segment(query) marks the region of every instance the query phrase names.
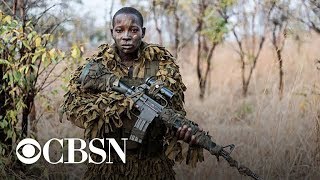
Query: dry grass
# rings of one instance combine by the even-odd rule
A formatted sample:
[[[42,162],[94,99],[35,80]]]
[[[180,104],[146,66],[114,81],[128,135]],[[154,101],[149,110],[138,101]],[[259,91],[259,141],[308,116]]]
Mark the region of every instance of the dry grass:
[[[320,71],[316,70],[315,61],[319,56],[318,48],[320,43],[320,38],[315,36],[305,38],[306,42],[299,52],[295,42],[289,41],[284,52],[285,89],[283,98],[280,102],[278,95],[278,78],[277,63],[271,49],[271,45],[266,44],[258,63],[249,88],[249,94],[246,99],[241,96],[240,66],[237,55],[227,43],[219,47],[214,54],[213,65],[208,93],[203,101],[198,100],[198,83],[195,72],[195,64],[193,55],[182,53],[179,60],[184,80],[188,88],[186,95],[186,107],[189,118],[199,123],[204,129],[208,130],[218,144],[225,145],[233,143],[237,146],[232,154],[234,158],[251,168],[265,179],[320,179],[320,173],[318,164],[319,156],[317,152],[319,131],[317,131],[316,124],[318,116],[320,95]],[[177,179],[248,179],[238,174],[236,170],[229,167],[223,159],[218,162],[206,152],[206,160],[195,169],[190,169],[184,165],[176,165]],[[44,116],[39,124],[39,137],[46,139],[54,137],[82,137],[82,130],[76,128],[65,120],[63,124],[59,124],[57,115],[52,111],[51,117]],[[62,95],[54,98],[52,102],[57,107],[62,101]],[[82,173],[77,171],[77,175]],[[182,59],[190,59],[185,61]]]

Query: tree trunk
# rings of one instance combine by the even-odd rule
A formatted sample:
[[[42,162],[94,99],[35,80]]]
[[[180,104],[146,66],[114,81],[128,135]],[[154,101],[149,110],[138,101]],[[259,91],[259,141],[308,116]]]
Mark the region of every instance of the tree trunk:
[[[241,70],[242,86],[242,93],[245,98],[247,95],[248,88],[248,84],[245,77],[245,64],[244,57],[240,57],[241,61]]]
[[[282,31],[282,26],[280,26],[274,25],[273,31],[272,34],[272,42],[274,49],[275,49],[278,63],[279,81],[278,94],[279,92],[279,99],[281,100],[283,96],[283,91],[284,87],[283,76],[284,75],[283,68],[283,63],[282,52],[285,40],[284,38],[281,42],[280,35]],[[279,28],[278,35],[276,35],[276,31],[278,27],[278,30]],[[284,36],[285,38],[285,35]]]
[[[211,70],[211,61],[213,53],[214,50],[217,45],[218,44],[214,42],[213,41],[212,46],[209,51],[209,53],[206,60],[207,66],[205,72],[205,74],[203,78],[201,78],[200,87],[200,98],[203,99],[205,94],[208,80],[209,74]]]
[[[22,136],[21,134],[22,138],[23,138],[27,137],[28,133],[28,120],[29,110],[28,106],[30,105],[26,104],[27,107],[23,108],[22,115]]]
[[[162,45],[163,45],[162,31],[161,30],[159,26],[158,22],[156,10],[156,0],[153,0],[152,3],[153,18],[154,18],[155,27],[159,37],[159,44]]]
[[[22,24],[23,29],[22,27],[23,33],[24,31],[27,19],[26,9],[25,0],[20,0],[18,1],[18,5],[20,12],[20,16]]]
[[[198,40],[197,51],[197,75],[199,83],[200,93],[201,95],[201,86],[202,80],[201,69],[200,65],[201,66],[200,60],[201,58],[201,37],[200,33],[198,33],[198,37],[197,40],[198,38],[197,42]],[[201,30],[201,27],[200,28]]]
[[[0,121],[3,121],[6,114],[6,110],[7,112],[5,105],[6,98],[5,91],[1,91],[0,94],[0,100],[1,98],[0,105]],[[0,142],[4,143],[8,145],[10,145],[5,142],[6,136],[5,131],[4,133],[4,129],[0,129]],[[2,65],[0,65],[0,85],[3,85],[4,83],[3,79],[4,71],[4,66]]]
[[[6,104],[10,102],[5,102],[8,100],[6,90],[5,92],[3,88],[2,90],[4,91],[0,91],[0,121],[3,121],[9,108],[10,107]],[[7,135],[4,129],[0,129],[0,142],[6,144],[8,148],[8,151],[11,151],[12,143],[13,143],[12,138],[8,138],[7,140]],[[0,65],[0,86],[8,87],[5,85],[7,84],[3,78],[3,77],[5,73],[5,65]],[[2,53],[4,54],[0,54],[0,58],[6,59],[5,51]],[[10,123],[9,121],[8,123]]]
[[[175,52],[174,50],[175,54],[176,59],[178,56],[178,49],[180,42],[179,32],[180,24],[180,19],[177,13],[177,10],[178,2],[175,2],[174,6],[174,10],[173,14],[174,12],[175,22]]]
[[[36,110],[34,101],[33,99],[31,110],[29,115],[30,125],[30,131],[36,136],[38,132],[37,126],[38,122],[38,121],[36,117]]]
[[[17,1],[19,0],[14,0],[13,5],[13,16],[16,16],[17,5]]]
[[[281,50],[277,49],[277,56],[279,64],[278,68],[279,66],[279,94],[280,100],[282,99],[283,95],[283,86],[284,88],[283,76],[284,72],[283,71],[283,62],[282,57]]]
[[[34,99],[34,95],[33,94],[29,92],[28,95],[27,93],[24,99],[24,103],[26,106],[27,107],[23,108],[22,113],[22,138],[23,138],[28,136],[28,129],[29,115],[33,106]]]

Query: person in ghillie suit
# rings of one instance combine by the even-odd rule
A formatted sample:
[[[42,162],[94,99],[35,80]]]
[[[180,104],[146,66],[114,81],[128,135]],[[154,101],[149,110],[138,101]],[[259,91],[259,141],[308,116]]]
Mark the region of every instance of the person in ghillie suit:
[[[169,51],[163,47],[155,44],[149,44],[142,41],[145,34],[145,29],[143,26],[143,18],[140,12],[131,7],[125,7],[117,11],[113,18],[113,26],[111,33],[115,43],[111,46],[104,44],[99,47],[98,53],[87,59],[86,64],[78,68],[73,75],[69,85],[62,108],[67,117],[67,119],[79,127],[85,129],[84,136],[87,139],[100,138],[115,138],[121,145],[121,138],[128,138],[136,120],[136,116],[131,112],[132,104],[132,99],[110,89],[110,83],[120,80],[131,86],[136,86],[142,84],[147,77],[154,76],[176,94],[169,103],[169,107],[185,115],[184,104],[184,92],[186,88],[182,81],[178,66]],[[112,154],[112,164],[101,163],[101,164],[88,163],[87,170],[84,175],[84,179],[170,179],[175,179],[175,173],[173,169],[174,162],[182,162],[184,159],[188,165],[195,167],[197,162],[203,161],[203,150],[195,145],[197,143],[188,126],[181,127],[177,130],[166,128],[161,121],[155,121],[149,127],[146,137],[141,145],[128,139],[126,146],[126,163],[123,163],[119,158],[116,153]]]

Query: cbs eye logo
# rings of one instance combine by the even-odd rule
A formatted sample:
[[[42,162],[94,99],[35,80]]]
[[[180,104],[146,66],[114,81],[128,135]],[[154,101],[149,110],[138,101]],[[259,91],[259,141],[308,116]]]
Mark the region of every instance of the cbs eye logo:
[[[30,138],[26,138],[19,142],[16,149],[16,154],[19,160],[24,163],[27,164],[32,164],[34,163],[40,158],[41,154],[41,147],[39,143],[35,140]],[[36,151],[35,146],[38,150],[38,154],[36,154]],[[20,152],[21,151],[22,155],[21,156]],[[21,150],[20,150],[19,149],[21,148]]]

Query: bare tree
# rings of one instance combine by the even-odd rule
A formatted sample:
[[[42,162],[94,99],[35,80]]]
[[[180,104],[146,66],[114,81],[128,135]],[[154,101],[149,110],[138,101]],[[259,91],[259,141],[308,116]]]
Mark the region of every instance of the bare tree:
[[[106,42],[111,42],[112,38],[110,36],[110,29],[112,29],[113,25],[112,23],[113,13],[115,1],[113,0],[111,0],[111,3],[110,0],[105,0],[107,1],[105,2],[110,4],[110,8],[108,9],[106,9],[106,14],[108,14],[108,17],[106,17],[105,22],[106,30],[105,28],[104,34]]]
[[[152,12],[153,18],[155,25],[156,30],[158,34],[159,40],[159,44],[161,45],[163,44],[163,40],[161,27],[159,27],[159,22],[158,22],[161,17],[159,14],[159,10],[157,10],[157,6],[159,6],[160,4],[160,12],[162,8],[161,5],[163,3],[163,2],[155,0],[153,0],[152,3]]]
[[[272,26],[272,42],[274,49],[275,50],[278,63],[279,77],[279,88],[278,86],[279,92],[279,98],[282,99],[284,86],[283,75],[284,77],[283,64],[283,57],[282,52],[285,44],[285,40],[287,36],[288,16],[288,12],[289,2],[284,1],[282,2],[272,2],[272,6],[274,7],[271,12],[270,22]]]
[[[166,16],[165,17],[168,25],[172,25],[173,27],[171,32],[168,32],[171,34],[172,40],[170,41],[174,41],[171,43],[174,44],[173,49],[173,54],[177,59],[178,55],[178,50],[180,42],[180,18],[178,14],[179,0],[164,0],[160,2],[164,11],[162,12],[169,14]],[[174,18],[173,24],[172,22],[172,18]],[[166,30],[170,31],[170,27]]]
[[[242,90],[243,96],[247,96],[248,90],[249,85],[252,77],[253,72],[255,68],[266,38],[265,38],[267,30],[268,17],[270,16],[270,12],[273,6],[265,6],[268,4],[263,4],[256,0],[245,1],[241,0],[236,7],[235,11],[237,22],[233,22],[234,24],[231,31],[235,38],[237,46],[236,51],[239,55],[241,66]]]
[[[207,45],[206,40],[202,35],[201,33],[204,27],[204,21],[205,13],[208,7],[208,5],[206,1],[204,0],[200,0],[198,6],[199,15],[197,18],[197,25],[199,28],[199,30],[197,34],[197,75],[199,82],[200,93],[199,96],[202,100],[204,97],[206,81],[207,74],[208,74],[210,70],[211,58],[211,57],[208,57],[207,60],[209,59],[210,60],[205,62],[207,62],[206,65],[207,66],[205,74],[203,78],[202,71],[201,61],[202,51],[207,52]],[[211,48],[213,53],[213,49],[215,48]],[[212,56],[212,52],[211,55]]]
[[[180,19],[178,15],[178,8],[179,0],[174,0],[172,1],[174,20],[175,18],[175,39],[174,54],[176,58],[178,55],[178,49],[180,42],[180,37],[179,33],[180,27]]]
[[[301,0],[302,6],[300,7],[298,6],[299,10],[300,8],[300,13],[296,14],[296,18],[303,23],[306,24],[306,25],[317,33],[320,34],[320,24],[319,26],[320,20],[320,1],[318,0]]]
[[[223,41],[224,37],[227,32],[227,27],[228,17],[226,16],[227,10],[232,4],[227,1],[223,0],[219,1],[213,1],[200,0],[198,3],[198,10],[196,34],[197,34],[197,75],[199,82],[200,93],[199,95],[200,99],[203,99],[206,91],[210,72],[211,72],[211,66],[213,53],[217,46],[219,44]]]

